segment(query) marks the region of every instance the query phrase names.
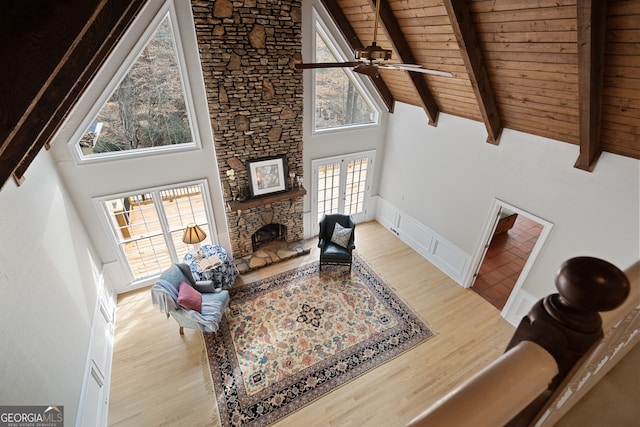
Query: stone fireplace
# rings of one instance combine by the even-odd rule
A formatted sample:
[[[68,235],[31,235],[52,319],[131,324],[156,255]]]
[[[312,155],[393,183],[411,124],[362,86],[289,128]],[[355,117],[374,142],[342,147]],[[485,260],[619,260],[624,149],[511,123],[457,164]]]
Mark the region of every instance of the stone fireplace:
[[[303,240],[303,191],[291,189],[278,196],[269,195],[247,200],[248,179],[245,161],[286,154],[287,172],[303,176],[302,147],[303,92],[301,72],[295,70],[294,64],[301,61],[301,0],[191,0],[193,14],[208,102],[218,165],[228,207],[227,220],[232,252],[236,260],[250,257],[271,242],[283,242],[292,245]],[[277,238],[258,246],[254,245],[255,233],[267,224],[278,224],[281,228]]]

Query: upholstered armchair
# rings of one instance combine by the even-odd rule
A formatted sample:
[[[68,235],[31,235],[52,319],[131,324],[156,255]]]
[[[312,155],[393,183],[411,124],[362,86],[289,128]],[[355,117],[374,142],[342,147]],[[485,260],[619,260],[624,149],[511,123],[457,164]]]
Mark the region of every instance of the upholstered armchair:
[[[321,271],[323,264],[327,264],[348,265],[350,270],[352,263],[352,252],[355,247],[354,239],[355,231],[355,224],[351,216],[339,214],[324,215],[319,224],[319,240],[318,245],[320,253],[319,267]]]
[[[180,327],[180,334],[184,333],[183,327],[200,330],[206,332],[217,332],[223,313],[229,302],[229,294],[227,290],[216,289],[213,281],[195,281],[187,264],[174,264],[161,274],[158,280],[152,287],[151,291],[153,304],[168,316],[171,315],[175,319]]]

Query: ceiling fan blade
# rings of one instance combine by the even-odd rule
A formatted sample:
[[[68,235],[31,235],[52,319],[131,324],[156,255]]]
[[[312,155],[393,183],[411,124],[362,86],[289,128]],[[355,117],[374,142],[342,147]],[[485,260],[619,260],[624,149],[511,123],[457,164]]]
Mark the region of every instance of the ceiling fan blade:
[[[371,77],[379,77],[378,69],[378,65],[368,64],[360,64],[353,68],[354,72],[370,76]]]
[[[414,72],[418,72],[422,73],[446,77],[453,77],[452,73],[440,70],[428,69],[416,64],[385,64],[380,66],[380,68],[385,68],[402,70]]]
[[[299,63],[295,64],[295,69],[308,69],[329,68],[348,67],[352,67],[357,66],[361,64],[361,62],[357,62],[353,61],[354,62],[343,62],[321,63]]]

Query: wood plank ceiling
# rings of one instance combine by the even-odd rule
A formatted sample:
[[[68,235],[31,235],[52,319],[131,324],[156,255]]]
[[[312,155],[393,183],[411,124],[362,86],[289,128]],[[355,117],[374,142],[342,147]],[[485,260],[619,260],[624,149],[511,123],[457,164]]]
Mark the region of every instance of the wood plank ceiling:
[[[377,44],[393,51],[393,63],[409,57],[422,66],[452,72],[453,78],[382,69],[380,75],[395,100],[424,108],[431,124],[436,125],[438,111],[483,122],[487,130],[487,142],[497,143],[503,127],[579,145],[580,153],[575,166],[591,171],[601,150],[639,159],[640,153],[640,0],[615,1],[587,0],[472,0],[382,0]],[[360,43],[366,46],[372,42],[376,0],[323,0],[328,9],[338,7]],[[426,82],[427,98],[410,78],[411,74]],[[436,106],[427,105],[430,96]]]
[[[146,0],[67,0],[63,2],[52,2],[37,0],[0,3],[0,57],[4,59],[5,66],[0,68],[0,189],[11,175],[20,184],[28,167],[43,147],[47,145],[75,103],[80,97],[115,46],[142,8]]]
[[[483,122],[487,130],[487,141],[497,144],[503,127],[579,145],[581,150],[575,167],[591,171],[601,150],[640,159],[640,0],[382,0],[377,44],[392,51],[396,59],[454,73],[451,78],[396,71],[382,71],[378,86],[390,110],[395,100],[423,107],[431,125],[437,125],[438,113],[442,112]],[[38,151],[48,142],[122,34],[144,4],[145,0],[69,0],[62,6],[55,2],[31,1],[1,3],[0,24],[1,57],[10,58],[12,66],[0,68],[0,187],[12,174],[18,183]],[[353,48],[368,46],[372,40],[376,0],[321,0],[333,14]]]

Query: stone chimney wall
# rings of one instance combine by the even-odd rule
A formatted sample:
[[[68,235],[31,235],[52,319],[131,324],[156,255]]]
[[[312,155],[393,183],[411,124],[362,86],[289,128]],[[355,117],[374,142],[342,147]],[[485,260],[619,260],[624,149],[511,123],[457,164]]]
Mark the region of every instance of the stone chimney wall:
[[[302,73],[294,69],[294,64],[301,61],[301,0],[191,0],[195,26],[214,136],[217,159],[226,200],[231,200],[231,195],[248,188],[246,161],[271,156],[286,155],[288,171],[303,176],[302,143],[303,99]],[[287,242],[303,239],[303,199],[287,200],[250,208],[240,213],[228,210],[227,215],[233,254],[237,257],[252,254],[251,235],[264,224],[267,217],[287,226]],[[234,169],[235,179],[230,181],[227,171]]]

